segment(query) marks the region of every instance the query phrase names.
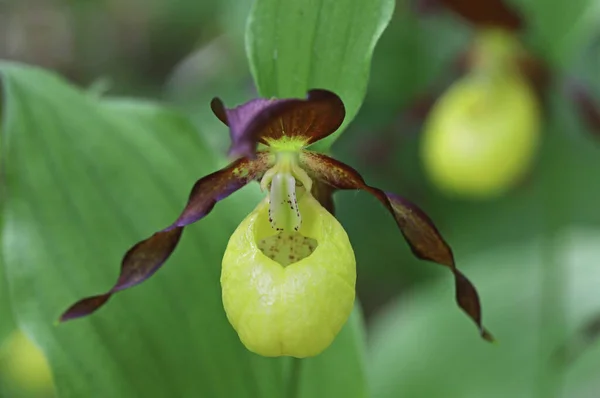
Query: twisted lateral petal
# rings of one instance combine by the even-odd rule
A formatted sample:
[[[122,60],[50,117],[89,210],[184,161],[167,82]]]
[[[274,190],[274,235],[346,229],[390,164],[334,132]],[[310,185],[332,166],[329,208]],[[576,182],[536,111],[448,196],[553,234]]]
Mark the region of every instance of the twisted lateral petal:
[[[451,249],[445,241],[429,217],[415,205],[398,196],[367,185],[361,175],[350,166],[324,155],[308,151],[303,151],[300,156],[300,164],[314,178],[328,184],[336,189],[346,190],[357,189],[367,191],[376,197],[392,215],[414,254],[419,258],[435,262],[448,267],[454,275],[455,280],[456,300],[458,304],[478,326],[481,335],[485,340],[493,341],[493,336],[482,326],[482,321],[480,301],[476,290],[472,283],[457,269]]]
[[[138,285],[154,274],[170,256],[176,247],[183,231],[184,226],[199,220],[208,214],[217,202],[225,198],[251,181],[260,178],[273,163],[273,156],[268,153],[260,152],[255,159],[240,158],[226,167],[197,181],[193,188],[187,205],[178,219],[169,227],[152,235],[151,237],[136,244],[126,253],[122,261],[120,276],[113,288],[103,294],[82,299],[73,305],[60,317],[60,321],[65,321],[89,315],[103,306],[114,293]]]
[[[188,225],[199,220],[207,215],[212,209],[217,202],[227,197],[253,180],[259,180],[263,175],[274,163],[275,156],[268,152],[257,152],[255,159],[241,158],[236,160],[224,168],[201,179],[196,182],[190,194],[188,202],[178,219],[169,227],[164,230],[167,230]]]
[[[211,108],[216,116],[229,127],[232,144],[229,151],[231,156],[253,156],[258,142],[268,145],[272,145],[277,141],[296,144],[297,149],[326,137],[337,130],[344,120],[345,114],[344,104],[337,95],[327,90],[315,89],[308,92],[307,99],[255,99],[237,107],[228,109],[219,98],[214,98],[211,103]]]
[[[136,285],[144,281],[156,272],[169,257],[177,245],[182,234],[183,228],[179,227],[168,231],[161,231],[156,233],[149,238],[138,243],[127,252],[122,261],[121,269],[121,273],[117,282],[108,292],[100,295],[85,298],[72,305],[60,318],[61,322],[78,318],[88,315],[94,312],[107,302],[112,294]]]

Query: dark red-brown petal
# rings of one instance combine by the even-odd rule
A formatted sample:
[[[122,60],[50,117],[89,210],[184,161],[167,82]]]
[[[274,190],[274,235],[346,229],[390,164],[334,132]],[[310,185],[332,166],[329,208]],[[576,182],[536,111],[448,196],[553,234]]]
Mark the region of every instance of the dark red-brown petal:
[[[524,25],[522,18],[506,0],[417,0],[417,10],[424,12],[436,11],[436,5],[440,4],[460,15],[470,23],[476,26],[484,27],[489,26],[499,27],[515,31],[523,29]]]
[[[95,296],[88,297],[79,301],[66,310],[60,318],[61,323],[62,322],[82,317],[90,314],[94,312],[106,303],[111,296],[115,293],[138,284],[147,279],[155,273],[169,257],[177,245],[182,234],[183,228],[179,227],[168,231],[161,231],[156,233],[149,238],[138,243],[127,252],[122,261],[121,268],[121,273],[117,282],[112,289],[105,293]]]
[[[492,335],[483,327],[480,302],[476,289],[473,285],[456,267],[452,251],[428,216],[414,204],[394,194],[387,193],[377,188],[367,185],[361,175],[355,170],[349,166],[325,155],[303,150],[300,156],[301,165],[313,178],[326,183],[336,189],[345,190],[364,190],[375,196],[385,207],[391,213],[413,253],[419,258],[435,262],[448,267],[454,275],[455,280],[456,300],[458,304],[478,326],[481,336],[488,341],[493,341]]]
[[[151,237],[136,244],[126,253],[122,261],[120,275],[115,285],[106,293],[82,299],[73,305],[60,317],[60,321],[65,321],[89,315],[103,306],[114,293],[138,285],[150,277],[164,264],[176,247],[183,231],[184,226],[199,220],[208,214],[217,202],[225,198],[251,181],[259,179],[272,164],[273,155],[265,152],[259,152],[255,159],[240,158],[226,167],[197,181],[192,190],[187,205],[177,220],[169,227],[152,235]]]
[[[333,194],[335,193],[335,188],[329,185],[318,180],[314,180],[312,186],[311,193],[313,196],[330,214],[335,215],[335,206],[333,198]]]
[[[231,156],[253,156],[258,142],[268,145],[272,142],[284,138],[294,138],[306,145],[313,143],[335,132],[343,122],[345,115],[345,109],[342,100],[332,92],[320,89],[315,89],[309,91],[306,99],[265,99],[261,98],[252,100],[235,108],[227,109],[219,98],[214,98],[211,103],[211,108],[216,116],[230,128],[231,146],[229,151]]]
[[[592,96],[589,90],[582,84],[578,82],[569,82],[567,86],[567,93],[576,106],[580,116],[592,134],[597,137],[600,137],[600,108],[599,104]]]
[[[167,230],[188,225],[199,220],[208,214],[216,203],[244,186],[254,180],[259,180],[268,169],[273,166],[275,158],[273,154],[263,151],[257,153],[255,158],[251,159],[244,157],[235,161],[223,169],[216,172],[197,181],[190,194],[188,202],[178,219],[169,227],[164,230]]]

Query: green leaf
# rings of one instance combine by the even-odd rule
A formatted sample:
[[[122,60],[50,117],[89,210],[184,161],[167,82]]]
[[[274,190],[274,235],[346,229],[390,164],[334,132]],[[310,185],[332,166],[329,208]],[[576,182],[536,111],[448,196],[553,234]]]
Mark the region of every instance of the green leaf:
[[[600,309],[597,286],[600,274],[598,266],[600,229],[574,227],[559,233],[548,254],[544,239],[533,239],[492,248],[463,262],[463,267],[480,289],[487,322],[494,331],[499,345],[483,344],[457,311],[445,299],[453,294],[445,280],[431,285],[390,306],[373,321],[368,368],[372,396],[380,398],[404,396],[411,397],[526,397],[549,396],[539,393],[549,387],[562,384],[562,393],[555,389],[556,397],[595,397],[600,388],[597,365],[600,358],[600,342],[594,345],[570,366],[561,367],[556,355],[566,336],[570,336]],[[564,295],[563,305],[557,307],[541,299],[545,294]],[[549,256],[561,269],[562,275],[547,276]],[[547,311],[553,312],[556,320],[551,328],[541,322],[541,315]],[[548,292],[549,286],[558,288]]]
[[[395,2],[391,0],[256,0],[249,18],[246,39],[246,46],[252,72],[260,94],[265,97],[304,97],[309,89],[316,88],[328,89],[339,95],[345,103],[347,116],[344,123],[337,133],[318,143],[319,148],[328,149],[344,128],[355,116],[363,101],[367,87],[371,59],[376,43],[391,18]]]
[[[5,273],[2,258],[2,249],[0,245],[0,346],[2,346],[3,342],[15,328],[12,312],[9,301],[8,288],[5,278]],[[5,166],[3,162],[4,160],[0,152],[0,178],[3,178]],[[0,206],[2,206],[2,201],[6,194],[6,193],[1,184],[0,187]],[[0,232],[3,222],[2,212],[0,212]],[[2,108],[3,104],[0,98],[0,117],[3,112]],[[2,128],[0,124],[0,137],[2,137]],[[0,140],[0,151],[2,150],[2,140]],[[0,234],[0,240],[2,235]]]
[[[1,256],[0,258],[0,346],[1,346],[6,337],[15,329],[15,327],[9,301],[9,297],[7,289],[7,283],[5,282],[5,278],[3,266]]]
[[[543,57],[554,65],[564,68],[583,50],[585,45],[590,44],[599,32],[600,20],[600,3],[596,0],[574,0],[567,2],[560,0],[515,0],[520,4],[528,26],[527,33]]]
[[[331,346],[321,355],[314,358],[308,358],[302,368],[298,396],[303,398],[322,397],[354,397],[361,398],[367,396],[367,390],[364,365],[365,345],[364,327],[361,312],[357,305],[347,324],[346,324]]]
[[[31,334],[49,356],[59,395],[63,397],[280,397],[283,389],[282,360],[258,357],[246,350],[229,324],[222,308],[219,279],[221,259],[229,234],[259,199],[254,190],[247,189],[218,204],[210,217],[186,229],[178,249],[163,269],[143,285],[117,295],[98,313],[81,320],[55,325],[58,316],[73,302],[87,295],[103,292],[117,280],[121,256],[131,245],[170,223],[179,213],[195,180],[223,165],[223,160],[213,155],[187,120],[172,112],[149,103],[104,100],[80,92],[53,75],[34,68],[10,64],[0,64],[5,92],[4,122],[0,157],[3,161],[7,197],[3,203],[2,255],[13,308],[20,325]]]

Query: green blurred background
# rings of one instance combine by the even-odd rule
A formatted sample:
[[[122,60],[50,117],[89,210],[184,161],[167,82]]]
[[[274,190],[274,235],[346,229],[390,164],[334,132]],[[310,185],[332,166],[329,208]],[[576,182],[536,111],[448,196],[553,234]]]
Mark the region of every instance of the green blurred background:
[[[337,215],[351,238],[358,262],[358,293],[365,320],[366,346],[362,361],[368,393],[374,397],[600,397],[600,342],[593,342],[569,364],[552,356],[561,347],[581,340],[580,329],[600,312],[600,162],[599,133],[583,121],[564,87],[574,78],[600,99],[600,3],[596,0],[551,1],[515,0],[510,2],[522,15],[527,28],[521,37],[525,46],[548,66],[553,78],[546,93],[540,148],[528,173],[502,196],[481,200],[447,196],[428,180],[419,156],[423,119],[415,116],[414,104],[425,95],[442,93],[458,76],[452,66],[471,41],[475,30],[456,14],[442,8],[423,12],[413,2],[398,0],[391,22],[375,49],[366,100],[353,123],[331,149],[335,156],[362,171],[364,178],[374,185],[404,195],[426,210],[453,248],[458,265],[477,287],[483,304],[484,322],[500,342],[492,346],[480,340],[468,319],[454,305],[452,276],[439,266],[414,259],[391,220],[375,200],[366,195],[344,192],[336,194]],[[251,4],[249,0],[0,0],[0,57],[48,68],[98,95],[156,99],[187,115],[181,128],[199,135],[177,145],[193,148],[197,138],[206,145],[197,156],[212,158],[210,165],[224,165],[228,139],[225,129],[209,110],[209,100],[217,95],[230,104],[240,103],[256,95],[244,49],[244,31]],[[31,338],[42,333],[30,316],[8,316],[24,307],[9,301],[24,295],[23,280],[13,281],[14,269],[0,285],[0,338],[0,397],[54,397],[44,365],[15,332],[20,326]],[[228,231],[252,207],[257,193],[249,190],[236,202],[229,202]],[[220,257],[228,235],[225,231],[214,237],[207,226],[198,250],[207,245],[213,259]],[[172,296],[163,306],[179,299],[177,312],[204,304],[188,302],[185,291],[167,291],[155,285],[151,294]],[[124,225],[152,211],[152,205],[135,206],[147,197],[141,194],[125,208]],[[152,161],[131,171],[131,177],[172,160],[157,149],[145,155]],[[115,277],[119,254],[132,242],[113,237],[114,262],[107,265],[107,284]],[[85,234],[97,243],[113,231],[100,222],[97,228]],[[140,130],[153,128],[169,115],[153,120],[140,108]],[[172,214],[144,221],[143,236],[171,218]],[[90,276],[76,292],[84,296],[109,285],[92,283]],[[75,178],[56,180],[74,193],[87,189]],[[96,184],[111,185],[120,167],[115,163],[111,173],[101,173]],[[200,177],[214,168],[186,163],[187,172]],[[170,396],[220,396],[217,392],[193,393],[186,388]],[[94,350],[78,352],[91,362],[107,353]],[[63,308],[56,305],[43,314],[51,322]],[[236,376],[215,372],[207,380],[218,378],[225,384]],[[24,164],[35,164],[44,153],[32,151]],[[78,224],[63,220],[65,234],[74,234]],[[139,361],[153,359],[139,342]],[[78,367],[57,366],[58,378]],[[190,186],[194,178],[182,177],[180,186]],[[325,385],[335,375],[316,375]],[[227,351],[235,367],[237,348]],[[134,372],[123,377],[158,377]],[[119,296],[103,312],[118,307]],[[197,339],[219,338],[219,331]],[[65,306],[74,296],[56,299]],[[94,142],[91,149],[111,153]],[[183,200],[185,188],[172,194]],[[66,159],[64,168],[79,167]],[[50,215],[53,201],[44,201]],[[61,259],[76,261],[67,252]],[[214,212],[228,210],[221,203]],[[179,140],[175,133],[165,140]]]

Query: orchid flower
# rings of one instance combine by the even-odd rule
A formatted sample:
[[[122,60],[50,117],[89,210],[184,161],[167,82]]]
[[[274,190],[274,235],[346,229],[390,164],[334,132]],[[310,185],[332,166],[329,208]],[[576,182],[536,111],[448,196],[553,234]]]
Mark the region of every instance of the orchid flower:
[[[232,109],[227,109],[219,98],[212,99],[211,107],[215,115],[229,127],[231,139],[230,155],[236,159],[226,167],[197,181],[181,214],[171,225],[133,246],[124,256],[118,281],[108,292],[83,299],[71,306],[60,318],[64,321],[88,315],[99,309],[115,293],[139,284],[155,273],[175,250],[185,226],[204,218],[217,203],[252,181],[258,181],[266,196],[232,234],[223,257],[221,279],[223,304],[228,318],[243,343],[249,350],[264,356],[283,356],[306,357],[317,355],[329,346],[347,320],[354,306],[356,275],[356,263],[353,250],[345,230],[333,215],[332,193],[337,190],[363,190],[375,196],[394,219],[416,257],[444,265],[454,274],[457,304],[475,321],[482,337],[491,341],[492,337],[482,325],[480,302],[474,286],[456,267],[451,249],[427,215],[415,205],[399,196],[368,185],[355,169],[326,155],[309,150],[308,146],[336,131],[345,119],[345,109],[342,100],[331,91],[316,89],[308,92],[307,99],[255,99]]]

